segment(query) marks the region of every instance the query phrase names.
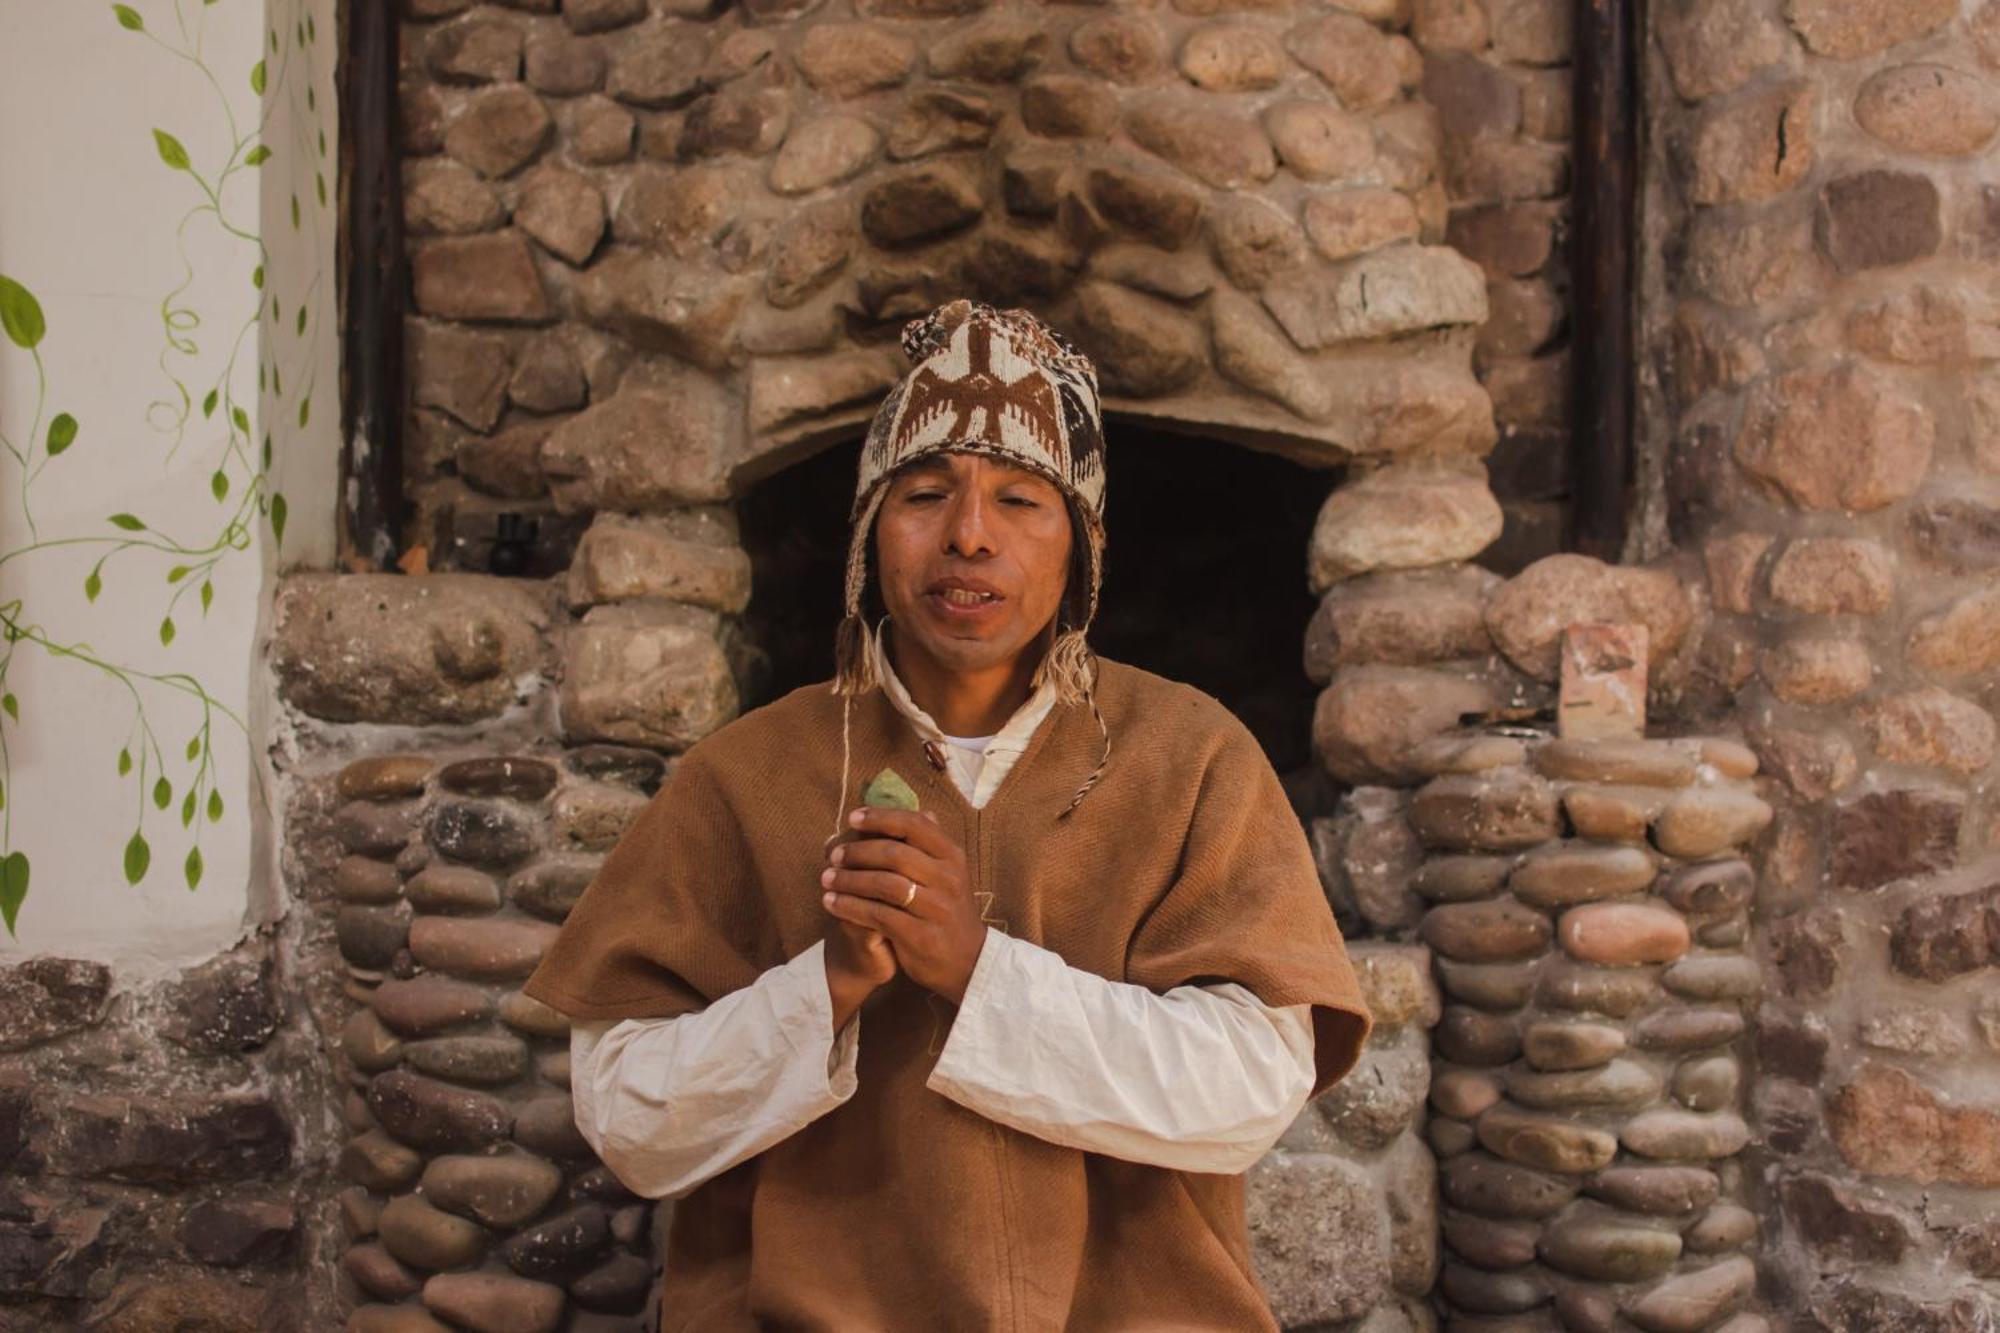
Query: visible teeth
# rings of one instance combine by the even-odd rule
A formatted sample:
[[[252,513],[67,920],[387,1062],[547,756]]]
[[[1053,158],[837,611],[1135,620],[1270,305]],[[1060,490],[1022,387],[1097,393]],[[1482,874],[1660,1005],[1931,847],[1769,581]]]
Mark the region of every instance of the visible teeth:
[[[955,604],[968,605],[994,600],[995,595],[968,590],[953,589],[943,591],[941,595],[947,600]]]

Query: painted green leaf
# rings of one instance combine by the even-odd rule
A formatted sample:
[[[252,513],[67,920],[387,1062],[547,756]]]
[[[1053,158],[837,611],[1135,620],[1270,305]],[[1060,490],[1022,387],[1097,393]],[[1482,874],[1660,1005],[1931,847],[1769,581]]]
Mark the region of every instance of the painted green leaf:
[[[212,788],[206,805],[207,818],[212,822],[219,822],[224,812],[224,803],[219,790]]]
[[[892,768],[885,768],[874,776],[864,788],[861,796],[862,804],[914,811],[919,808],[918,798],[906,780]]]
[[[9,717],[17,721],[19,720],[19,709],[17,697],[10,691],[0,695],[0,708],[4,708]]]
[[[206,614],[212,602],[213,596],[212,582],[205,580],[201,586],[200,597],[203,613]]]
[[[195,736],[191,737],[185,751],[187,759],[192,761],[198,758],[200,750],[200,736],[198,732]]]
[[[120,776],[127,775],[130,771],[133,763],[129,748],[121,748],[118,759],[118,772]]]
[[[159,638],[163,645],[171,644],[175,636],[176,631],[173,619],[169,616],[162,619],[159,629]]]
[[[87,576],[84,585],[87,601],[94,602],[102,589],[102,582],[98,568],[93,568]]]
[[[0,783],[0,810],[4,810],[5,806],[5,796],[4,783]]]
[[[184,872],[189,890],[194,890],[198,885],[201,877],[203,865],[199,847],[190,849],[184,865]]]
[[[295,325],[295,333],[302,336],[305,331],[307,320],[307,308],[302,304],[298,310]]]
[[[24,350],[32,350],[42,339],[46,331],[44,316],[38,301],[26,288],[4,275],[0,275],[0,324],[11,341]]]
[[[211,481],[211,493],[217,501],[224,500],[230,487],[228,478],[223,470],[219,469],[212,474]]]
[[[190,159],[184,147],[179,140],[172,135],[156,128],[153,132],[157,149],[162,160],[170,167],[177,170],[189,170],[191,166]]]
[[[132,531],[144,530],[147,526],[133,514],[122,512],[110,516],[109,520],[113,525],[125,530]]]
[[[142,31],[144,27],[144,19],[136,10],[122,3],[111,6],[117,21],[121,27],[131,31]]]
[[[291,222],[294,229],[298,229],[300,225],[300,209],[296,193],[290,196],[290,206]]]
[[[72,415],[66,412],[58,414],[51,422],[47,438],[47,453],[49,457],[56,457],[70,447],[78,434],[78,423]]]
[[[271,499],[270,514],[274,535],[281,544],[288,510],[283,494],[274,494]]]
[[[323,208],[327,203],[327,193],[323,174],[316,173],[315,181],[318,200]]]
[[[186,576],[189,571],[189,567],[185,565],[177,565],[169,569],[166,575],[166,581],[170,584],[175,583]]]
[[[184,794],[181,811],[181,821],[184,827],[190,826],[194,817],[196,806],[195,792],[191,789]]]
[[[172,783],[163,773],[157,778],[153,788],[152,795],[156,807],[164,809],[171,803],[172,793]]]
[[[212,417],[213,413],[218,401],[219,394],[217,389],[212,388],[205,396],[202,403],[202,411],[204,418]]]
[[[301,400],[298,419],[300,428],[308,423],[311,399],[309,394]]]
[[[305,20],[305,23],[308,39],[312,39],[316,38],[316,23],[312,14],[308,13]]]
[[[129,883],[136,885],[144,876],[150,863],[150,848],[141,832],[135,831],[125,848],[123,858],[125,875]]]
[[[250,432],[250,423],[245,409],[240,406],[236,406],[232,408],[231,418],[237,429],[241,431],[247,436]]]
[[[279,366],[274,362],[271,367],[272,390],[273,394],[282,396],[283,392],[281,372]]]
[[[325,157],[327,152],[327,141],[324,129],[320,129],[317,135],[317,142],[318,152],[321,157]]]
[[[247,166],[259,166],[270,158],[272,154],[271,149],[267,146],[260,144],[249,151],[246,155],[244,161]]]
[[[260,95],[264,93],[266,86],[266,66],[264,61],[260,59],[253,67],[250,76],[250,85],[253,91]]]
[[[264,266],[260,264],[253,269],[252,280],[254,288],[261,290],[264,284]]]
[[[267,469],[270,467],[272,458],[272,440],[268,431],[263,438],[261,449],[262,466]]]
[[[14,936],[18,912],[28,892],[30,865],[25,853],[15,850],[0,861],[0,916],[4,921],[10,936]]]

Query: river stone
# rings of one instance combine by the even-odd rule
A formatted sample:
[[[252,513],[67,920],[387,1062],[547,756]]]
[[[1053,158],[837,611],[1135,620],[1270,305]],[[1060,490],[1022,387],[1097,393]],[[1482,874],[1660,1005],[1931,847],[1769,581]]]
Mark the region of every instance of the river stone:
[[[1447,1212],[1441,1222],[1442,1239],[1455,1255],[1478,1267],[1498,1271],[1516,1268],[1534,1262],[1540,1229],[1531,1222],[1506,1222],[1460,1213]]]
[[[1588,1069],[1604,1065],[1625,1049],[1625,1038],[1622,1030],[1602,1024],[1559,1022],[1537,1022],[1529,1025],[1523,1033],[1523,1049],[1528,1062],[1538,1070],[1553,1071]]]
[[[1669,799],[1660,788],[1624,786],[1575,786],[1563,792],[1563,806],[1578,836],[1605,842],[1643,842],[1649,826]]]
[[[528,1036],[567,1040],[570,1032],[570,1022],[566,1015],[538,1000],[519,991],[508,993],[500,1002],[499,1017],[510,1027]]]
[[[506,1106],[489,1095],[458,1088],[401,1069],[378,1075],[370,1086],[367,1103],[385,1130],[399,1141],[431,1151],[478,1149],[506,1136],[512,1119]]]
[[[401,892],[401,877],[393,865],[367,856],[345,856],[335,867],[333,882],[335,895],[345,902],[364,904],[381,904],[394,901]]]
[[[1440,1291],[1451,1307],[1486,1314],[1515,1314],[1527,1312],[1548,1303],[1553,1293],[1541,1270],[1535,1266],[1498,1273],[1447,1263],[1441,1270]],[[1465,1321],[1454,1321],[1454,1327],[1462,1327]]]
[[[1540,971],[1535,997],[1543,1006],[1569,1012],[1604,1014],[1613,1017],[1627,1017],[1653,999],[1656,993],[1654,975],[1648,970],[1607,970],[1580,966],[1561,960],[1554,960]]]
[[[463,977],[491,981],[517,980],[529,976],[556,935],[557,927],[541,922],[492,918],[467,918],[420,916],[410,925],[410,948],[417,961],[427,967]]]
[[[341,806],[335,813],[332,826],[333,834],[346,851],[390,860],[405,848],[413,828],[417,808],[414,802],[390,804],[374,800],[356,800]]]
[[[1626,1123],[1621,1136],[1626,1149],[1641,1156],[1661,1160],[1704,1161],[1733,1156],[1748,1144],[1751,1132],[1740,1116],[1727,1112],[1707,1114],[1665,1107],[1641,1113]]]
[[[1719,1196],[1720,1182],[1713,1172],[1703,1168],[1675,1166],[1615,1166],[1598,1173],[1584,1186],[1591,1196],[1628,1211],[1657,1216],[1684,1216],[1705,1208]]]
[[[1476,1146],[1476,1134],[1471,1124],[1443,1116],[1430,1118],[1425,1129],[1425,1136],[1435,1155],[1442,1161],[1469,1151]]]
[[[1630,1036],[1633,1044],[1643,1049],[1685,1052],[1699,1050],[1732,1041],[1744,1031],[1745,1021],[1740,1011],[1722,1009],[1665,1010],[1645,1017],[1633,1026]]]
[[[1541,908],[1561,907],[1640,892],[1650,886],[1656,874],[1652,857],[1635,847],[1597,847],[1573,844],[1530,854],[1510,876],[1509,887],[1521,901]]]
[[[1714,1254],[1742,1248],[1756,1239],[1759,1229],[1757,1217],[1747,1209],[1732,1203],[1718,1203],[1710,1208],[1684,1235],[1687,1248],[1691,1253]]]
[[[1750,1297],[1756,1282],[1756,1267],[1750,1259],[1738,1256],[1706,1268],[1670,1278],[1622,1307],[1626,1318],[1648,1333],[1696,1333],[1711,1326]]]
[[[1614,966],[1666,962],[1680,957],[1691,945],[1690,933],[1684,918],[1668,910],[1643,904],[1597,903],[1571,909],[1562,916],[1557,931],[1566,952],[1580,961]]]
[[[533,829],[509,808],[490,803],[452,800],[439,802],[432,812],[428,833],[432,845],[454,859],[479,865],[504,867],[520,860],[535,850],[536,840]]]
[[[387,969],[406,943],[411,922],[411,910],[408,903],[398,902],[385,906],[343,905],[335,915],[335,934],[343,958],[357,967],[372,969]]]
[[[1670,905],[1684,912],[1707,915],[1739,911],[1748,905],[1755,888],[1755,872],[1745,861],[1729,860],[1683,867],[1668,874],[1661,883],[1658,894]]]
[[[586,1159],[592,1157],[592,1150],[576,1125],[573,1102],[568,1095],[537,1097],[521,1107],[514,1118],[514,1139],[524,1147],[550,1157],[565,1159]]]
[[[1503,1065],[1520,1055],[1520,1035],[1512,1018],[1483,1013],[1460,1006],[1452,1006],[1446,1010],[1435,1035],[1437,1051],[1447,1059],[1462,1064],[1483,1067]]]
[[[1654,842],[1670,855],[1689,860],[1710,858],[1729,851],[1752,840],[1770,824],[1774,813],[1771,807],[1746,791],[1722,788],[1692,790],[1677,797],[1662,810],[1653,827]]]
[[[350,1247],[342,1257],[342,1268],[368,1295],[384,1301],[399,1302],[417,1294],[422,1284],[413,1273],[377,1242]]]
[[[1606,1209],[1569,1215],[1547,1229],[1538,1247],[1542,1259],[1557,1269],[1583,1277],[1612,1282],[1635,1282],[1657,1277],[1672,1268],[1682,1252],[1682,1237],[1674,1231],[1630,1225]]]
[[[1456,902],[1489,897],[1499,892],[1515,863],[1512,858],[1482,855],[1446,855],[1432,858],[1418,869],[1411,882],[1412,889],[1419,896],[1433,901]]]
[[[409,881],[406,891],[409,900],[418,910],[429,913],[453,914],[458,913],[474,914],[492,911],[500,906],[499,888],[492,876],[474,868],[438,862],[428,866]]]
[[[422,795],[428,778],[436,766],[431,758],[418,754],[391,754],[357,760],[343,767],[337,783],[339,793],[343,798],[382,801]]]
[[[1646,787],[1686,787],[1694,781],[1697,767],[1694,754],[1682,746],[1664,741],[1555,738],[1535,748],[1534,767],[1545,776],[1572,781]]]
[[[393,1068],[401,1060],[402,1044],[380,1021],[376,1014],[363,1007],[351,1015],[342,1028],[341,1051],[358,1070],[371,1073]]]
[[[415,1180],[422,1165],[422,1158],[418,1153],[378,1130],[369,1130],[349,1140],[343,1147],[339,1158],[338,1169],[343,1176],[370,1190],[385,1192],[400,1188]]]
[[[1475,1153],[1453,1159],[1444,1165],[1441,1175],[1444,1198],[1454,1206],[1485,1217],[1508,1219],[1544,1218],[1556,1212],[1576,1196],[1579,1186],[1575,1178],[1551,1175]]]
[[[1752,998],[1762,990],[1762,972],[1754,960],[1740,955],[1711,955],[1681,959],[1661,973],[1661,983],[1669,992],[1686,999],[1701,1001],[1739,1000]]]
[[[1736,1102],[1741,1080],[1741,1066],[1734,1057],[1725,1054],[1686,1060],[1675,1070],[1671,1083],[1674,1098],[1693,1111],[1704,1112],[1726,1109]]]
[[[492,1155],[454,1155],[435,1158],[422,1173],[422,1194],[440,1208],[468,1216],[496,1230],[514,1230],[540,1214],[555,1197],[562,1185],[562,1173],[554,1164],[524,1152],[510,1151]]]
[[[1487,1011],[1511,1012],[1524,1006],[1532,994],[1534,982],[1533,964],[1465,964],[1438,957],[1434,963],[1440,986],[1453,1000]]]
[[[1425,916],[1420,931],[1423,941],[1448,958],[1470,962],[1510,961],[1535,957],[1545,950],[1552,934],[1547,917],[1507,900],[1450,904],[1434,907]]]
[[[492,1002],[484,990],[436,976],[421,976],[408,980],[391,979],[382,983],[370,997],[371,1008],[387,1027],[407,1037],[424,1037],[483,1019],[491,1012]]]
[[[1465,1120],[1472,1120],[1499,1101],[1501,1089],[1496,1079],[1486,1074],[1465,1070],[1448,1070],[1438,1074],[1433,1081],[1430,1091],[1430,1103],[1442,1114]]]
[[[1499,768],[1516,766],[1525,761],[1526,748],[1521,741],[1511,737],[1490,735],[1473,732],[1441,735],[1422,742],[1411,751],[1410,764],[1423,777],[1434,777],[1449,773],[1477,773]],[[1349,585],[1338,585],[1328,593],[1323,606],[1332,601]],[[1384,579],[1399,576],[1383,574]]]
[[[591,1272],[569,1284],[570,1295],[578,1305],[590,1310],[615,1314],[637,1314],[648,1296],[656,1276],[652,1264],[635,1254],[620,1252]]]
[[[404,1063],[419,1072],[455,1082],[489,1085],[507,1083],[528,1073],[527,1047],[519,1039],[511,1036],[456,1036],[413,1042],[404,1047]]]
[[[502,1259],[520,1276],[553,1282],[567,1282],[594,1267],[610,1242],[608,1213],[601,1204],[588,1203],[534,1224],[503,1243],[499,1252]]]
[[[553,766],[540,760],[518,756],[495,756],[463,760],[448,765],[438,774],[440,783],[449,790],[466,795],[488,797],[505,797],[526,801],[537,801],[548,795],[555,787],[558,775]]]
[[[1563,1174],[1584,1175],[1608,1164],[1616,1154],[1618,1142],[1611,1134],[1563,1120],[1531,1115],[1502,1102],[1489,1109],[1476,1123],[1480,1142],[1488,1151],[1505,1160]]]
[[[507,884],[508,897],[517,907],[535,916],[558,923],[565,920],[601,866],[602,856],[566,853],[545,857],[512,875]]]
[[[1559,1109],[1598,1108],[1633,1109],[1655,1101],[1661,1092],[1659,1077],[1643,1065],[1629,1060],[1614,1060],[1598,1069],[1547,1072],[1515,1071],[1507,1077],[1508,1095],[1521,1105],[1535,1109]]]
[[[1555,789],[1546,782],[1514,768],[1475,775],[1446,775],[1424,785],[1411,800],[1409,818],[1426,845],[1457,850],[1513,850],[1531,847],[1560,835]]]
[[[417,1195],[401,1195],[387,1202],[377,1222],[382,1244],[395,1258],[414,1267],[432,1270],[458,1267],[477,1261],[486,1250],[487,1233],[474,1223],[441,1211]]]
[[[432,1311],[476,1333],[552,1333],[560,1326],[567,1301],[561,1287],[490,1272],[440,1273],[425,1281],[423,1303]]]

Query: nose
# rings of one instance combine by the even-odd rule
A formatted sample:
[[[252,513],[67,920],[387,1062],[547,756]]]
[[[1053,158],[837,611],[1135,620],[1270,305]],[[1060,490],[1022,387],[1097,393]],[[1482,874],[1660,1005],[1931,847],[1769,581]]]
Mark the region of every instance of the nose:
[[[946,552],[968,558],[980,552],[991,553],[993,549],[985,512],[985,500],[976,487],[964,488],[953,498],[945,527]]]

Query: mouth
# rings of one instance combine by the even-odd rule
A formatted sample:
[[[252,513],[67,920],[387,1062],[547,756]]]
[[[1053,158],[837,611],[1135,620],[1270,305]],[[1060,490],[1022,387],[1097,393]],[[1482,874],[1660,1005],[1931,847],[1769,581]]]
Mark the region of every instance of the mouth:
[[[936,613],[949,619],[960,620],[980,617],[998,607],[1006,599],[996,590],[968,580],[946,579],[932,585],[925,593],[924,600]]]

